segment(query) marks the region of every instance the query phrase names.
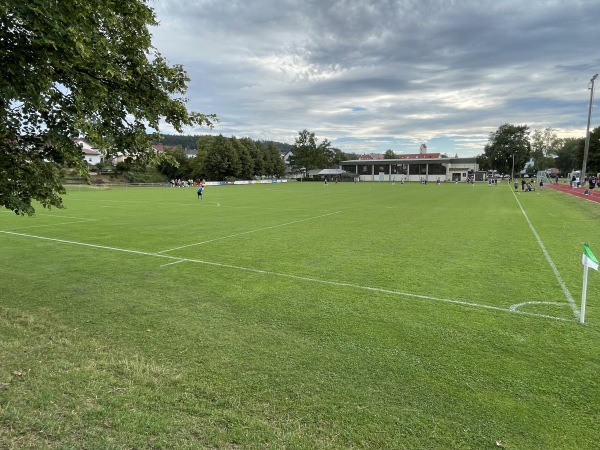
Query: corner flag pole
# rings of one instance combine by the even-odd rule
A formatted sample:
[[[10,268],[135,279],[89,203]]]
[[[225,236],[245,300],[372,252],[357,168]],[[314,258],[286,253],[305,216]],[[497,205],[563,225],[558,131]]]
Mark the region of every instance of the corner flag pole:
[[[589,247],[589,244],[585,243],[584,246],[584,250],[582,258],[582,263],[584,267],[583,279],[582,298],[581,306],[580,323],[584,324],[585,318],[585,312],[587,292],[588,267],[598,271],[599,263],[597,259]]]
[[[587,289],[588,267],[587,265],[584,265],[583,280],[582,297],[581,306],[580,323],[583,324],[585,320],[585,313],[586,303]]]

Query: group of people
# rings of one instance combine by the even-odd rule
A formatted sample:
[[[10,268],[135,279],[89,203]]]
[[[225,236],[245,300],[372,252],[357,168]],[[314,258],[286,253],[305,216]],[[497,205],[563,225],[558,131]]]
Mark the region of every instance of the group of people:
[[[524,192],[528,192],[535,191],[535,188],[531,181],[527,181],[523,178],[521,181],[521,190]],[[540,179],[539,184],[540,190],[543,190],[544,183],[542,179]],[[518,191],[519,184],[518,181],[515,181],[514,184],[515,191]]]
[[[194,185],[195,187],[196,183],[192,180],[183,180],[175,178],[175,179],[170,180],[170,186],[173,187],[188,187]]]

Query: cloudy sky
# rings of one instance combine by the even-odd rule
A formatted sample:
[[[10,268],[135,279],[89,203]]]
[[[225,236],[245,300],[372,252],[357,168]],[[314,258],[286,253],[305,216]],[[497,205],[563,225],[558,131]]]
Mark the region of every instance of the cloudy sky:
[[[155,47],[173,64],[183,64],[191,79],[188,92],[190,110],[217,114],[220,121],[212,131],[205,129],[186,130],[186,134],[217,134],[292,143],[300,130],[307,129],[345,152],[368,153],[391,149],[397,153],[416,153],[424,142],[430,151],[469,156],[481,154],[490,134],[504,123],[527,124],[531,130],[553,127],[561,137],[584,137],[587,123],[590,78],[600,70],[600,0],[206,0],[158,0],[151,2],[161,26],[152,29]],[[600,115],[593,111],[592,127],[600,125]]]

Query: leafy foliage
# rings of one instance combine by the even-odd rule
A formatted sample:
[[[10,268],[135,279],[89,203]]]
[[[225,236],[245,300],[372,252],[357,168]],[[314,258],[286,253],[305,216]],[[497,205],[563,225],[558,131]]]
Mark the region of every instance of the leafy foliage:
[[[590,132],[589,149],[587,163],[587,174],[595,174],[600,173],[600,127],[597,127]],[[583,159],[583,149],[581,152],[581,163]],[[579,164],[579,168],[582,164]]]
[[[566,174],[570,172],[575,168],[580,167],[583,158],[584,138],[565,138],[562,147],[558,150],[555,162],[556,166],[562,174]]]
[[[341,160],[345,159],[342,152],[332,146],[331,142],[326,139],[319,144],[314,132],[310,132],[305,129],[300,131],[295,140],[295,144],[292,147],[292,156],[291,160],[292,168],[297,171],[334,167],[339,164]]]
[[[20,214],[34,214],[32,201],[37,200],[45,207],[62,207],[62,170],[65,166],[74,168],[81,176],[87,177],[88,166],[81,158],[81,149],[71,138],[84,136],[109,158],[117,152],[125,152],[141,165],[157,160],[158,156],[151,151],[150,143],[157,137],[160,121],[164,120],[180,132],[187,125],[211,125],[216,117],[188,111],[184,97],[189,79],[181,65],[170,66],[159,52],[152,47],[149,27],[157,25],[153,10],[142,0],[100,0],[93,2],[32,0],[28,1],[6,0],[0,4],[0,40],[3,50],[0,54],[0,204]],[[148,135],[148,127],[157,134]]]
[[[542,130],[534,130],[531,136],[531,146],[532,148],[531,155],[534,160],[535,166],[538,170],[543,170],[554,166],[554,159],[563,144],[563,139],[558,138],[556,131],[551,128],[546,128]]]
[[[240,161],[235,148],[232,144],[231,140],[219,135],[213,141],[206,158],[206,170],[209,178],[217,180],[223,180],[231,176],[235,177],[239,173],[241,166]]]
[[[513,156],[515,172],[521,170],[530,159],[531,149],[531,145],[529,141],[529,129],[527,125],[520,125],[504,124],[499,127],[497,131],[490,133],[488,143],[485,147],[484,154],[479,157],[480,168],[484,170],[496,170],[501,173],[511,173],[513,166]]]
[[[220,135],[218,136],[202,136],[198,138],[198,149],[196,158],[188,158],[184,166],[187,170],[181,169],[181,177],[185,179],[202,179],[223,180],[232,178],[239,179],[251,179],[257,177],[280,177],[284,175],[286,170],[285,164],[282,160],[278,149],[274,142],[269,141],[268,145],[263,143],[267,141],[254,141],[249,138],[238,139],[234,137],[228,138]]]
[[[181,147],[174,147],[176,148],[165,149],[172,157],[159,163],[157,167],[158,171],[164,175],[167,179],[171,180],[177,178],[179,179],[187,177],[182,177],[183,172],[188,172],[187,167],[188,158]]]

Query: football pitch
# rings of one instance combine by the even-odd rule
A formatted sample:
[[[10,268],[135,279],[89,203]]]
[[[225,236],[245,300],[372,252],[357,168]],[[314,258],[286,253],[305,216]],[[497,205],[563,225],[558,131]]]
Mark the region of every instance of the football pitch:
[[[516,192],[508,185],[345,183],[292,183],[207,187],[200,201],[194,188],[73,188],[64,198],[66,210],[38,210],[35,219],[0,210],[0,264],[3,274],[0,301],[0,448],[134,448],[313,449],[317,448],[480,449],[484,448],[555,449],[596,449],[600,411],[600,274],[590,270],[585,324],[580,324],[584,242],[600,255],[600,206],[554,191]]]

